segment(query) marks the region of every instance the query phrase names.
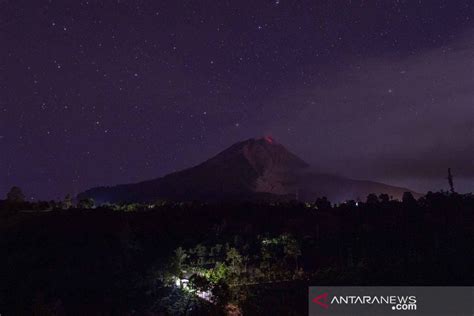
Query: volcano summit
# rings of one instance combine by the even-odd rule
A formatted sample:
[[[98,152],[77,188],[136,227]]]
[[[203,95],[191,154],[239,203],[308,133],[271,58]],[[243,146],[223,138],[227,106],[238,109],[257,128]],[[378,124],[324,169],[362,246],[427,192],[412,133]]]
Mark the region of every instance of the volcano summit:
[[[365,200],[366,196],[371,193],[380,194],[385,193],[399,200],[404,193],[411,190],[370,181],[355,180],[313,171],[308,164],[270,137],[265,137],[258,139],[249,139],[235,144],[208,160],[194,167],[170,174],[163,177],[138,183],[94,188],[79,194],[78,198],[93,198],[97,203],[136,202],[151,202],[161,199],[185,201],[195,200],[210,201],[235,200],[286,200],[297,199],[307,201],[311,201],[323,196],[334,202],[339,202],[347,200]]]

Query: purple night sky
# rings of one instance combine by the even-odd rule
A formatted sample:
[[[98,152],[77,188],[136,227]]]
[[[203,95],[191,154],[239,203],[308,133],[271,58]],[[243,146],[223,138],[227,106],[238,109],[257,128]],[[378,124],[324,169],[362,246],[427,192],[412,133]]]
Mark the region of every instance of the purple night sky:
[[[12,185],[19,185],[28,197],[39,199],[63,198],[67,193],[75,194],[94,186],[132,182],[153,178],[199,163],[238,141],[269,134],[296,154],[322,171],[405,186],[420,191],[447,189],[447,167],[453,168],[456,188],[463,193],[474,189],[474,5],[471,0],[303,1],[278,0],[266,1],[110,1],[0,0],[0,194],[4,195]]]

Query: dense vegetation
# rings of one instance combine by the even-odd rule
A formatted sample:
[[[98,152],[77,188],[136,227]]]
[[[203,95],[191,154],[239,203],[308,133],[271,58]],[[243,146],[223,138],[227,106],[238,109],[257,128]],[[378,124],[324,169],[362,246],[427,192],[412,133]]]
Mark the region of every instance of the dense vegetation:
[[[335,206],[325,199],[318,199],[314,203],[218,204],[158,202],[153,205],[106,205],[94,208],[93,201],[81,201],[75,208],[70,197],[61,202],[25,203],[20,191],[16,191],[0,204],[0,281],[0,313],[7,315],[112,315],[220,314],[231,311],[240,311],[246,315],[298,315],[307,313],[307,285],[473,285],[474,196],[443,192],[429,193],[417,201],[408,193],[401,202],[382,196],[370,195],[364,203],[349,202]]]

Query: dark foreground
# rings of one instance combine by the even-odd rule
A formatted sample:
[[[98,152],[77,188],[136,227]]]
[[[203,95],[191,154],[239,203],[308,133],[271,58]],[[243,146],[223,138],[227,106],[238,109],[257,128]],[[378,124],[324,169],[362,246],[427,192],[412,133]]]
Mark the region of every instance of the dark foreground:
[[[110,206],[92,209],[67,209],[62,205],[1,202],[0,233],[0,314],[7,315],[172,315],[222,314],[231,310],[246,315],[305,315],[307,311],[307,285],[472,285],[474,281],[474,196],[443,193],[430,193],[417,201],[407,194],[403,202],[391,201],[385,196],[370,196],[366,203],[349,202],[333,208],[324,198],[312,204],[293,203],[277,204],[204,205],[197,203],[161,203],[149,206],[137,205]]]

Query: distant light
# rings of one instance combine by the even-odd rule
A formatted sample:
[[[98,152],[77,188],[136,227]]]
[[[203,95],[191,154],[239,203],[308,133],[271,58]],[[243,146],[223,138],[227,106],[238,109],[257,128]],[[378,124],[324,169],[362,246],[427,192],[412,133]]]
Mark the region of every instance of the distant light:
[[[187,289],[188,288],[189,280],[190,279],[183,278],[181,279],[177,277],[173,277],[175,278],[175,283],[176,287]]]
[[[196,293],[198,297],[207,301],[212,302],[213,297],[212,292],[208,290],[209,291],[197,291]]]

